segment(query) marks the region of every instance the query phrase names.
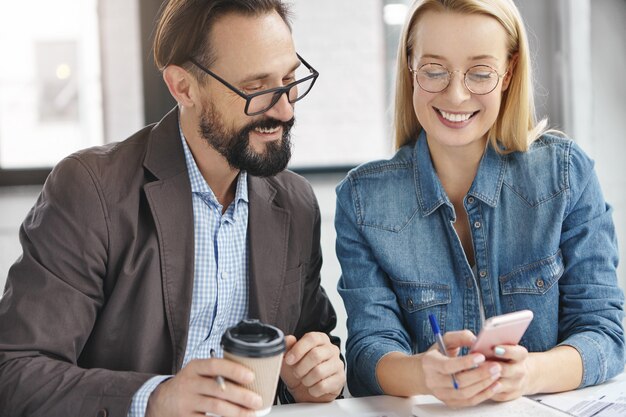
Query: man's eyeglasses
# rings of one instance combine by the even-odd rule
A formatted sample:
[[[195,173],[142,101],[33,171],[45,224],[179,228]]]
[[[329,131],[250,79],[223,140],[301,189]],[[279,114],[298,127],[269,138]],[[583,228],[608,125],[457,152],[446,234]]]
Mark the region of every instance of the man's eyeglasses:
[[[283,94],[287,94],[288,101],[293,104],[307,95],[313,86],[319,74],[316,70],[307,63],[301,56],[297,54],[300,61],[304,64],[305,68],[296,70],[296,80],[284,86],[269,89],[249,94],[244,93],[226,81],[222,78],[199,63],[194,58],[190,58],[190,62],[209,75],[214,78],[235,93],[246,100],[246,104],[244,110],[246,115],[253,116],[261,114],[267,111],[277,103]],[[307,73],[298,80],[298,74],[304,71]]]
[[[459,71],[450,71],[445,67],[439,64],[433,63],[429,63],[421,66],[416,70],[409,67],[410,72],[415,76],[418,85],[422,90],[432,93],[438,93],[446,89],[450,83],[454,73]],[[500,78],[504,77],[507,73],[499,74],[497,70],[487,65],[477,65],[469,68],[464,74],[464,84],[470,92],[479,95],[484,95],[493,91],[498,85]]]

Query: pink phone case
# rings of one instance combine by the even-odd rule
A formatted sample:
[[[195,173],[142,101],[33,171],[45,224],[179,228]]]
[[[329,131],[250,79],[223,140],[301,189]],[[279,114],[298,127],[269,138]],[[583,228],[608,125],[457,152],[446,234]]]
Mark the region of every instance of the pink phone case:
[[[481,353],[488,357],[494,356],[493,347],[500,345],[517,345],[534,316],[531,310],[522,310],[515,312],[489,318],[485,323],[476,340],[470,350],[471,353]]]

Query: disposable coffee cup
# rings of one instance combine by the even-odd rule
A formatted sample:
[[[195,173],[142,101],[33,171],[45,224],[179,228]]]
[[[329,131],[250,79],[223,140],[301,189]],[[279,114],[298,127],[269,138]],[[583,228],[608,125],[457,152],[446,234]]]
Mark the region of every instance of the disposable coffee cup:
[[[262,323],[258,320],[251,319],[241,321],[237,325],[226,330],[222,337],[221,342],[224,352],[224,358],[242,364],[254,372],[255,378],[251,384],[244,385],[244,387],[259,394],[263,401],[263,407],[255,413],[258,417],[265,416],[270,412],[274,401],[277,386],[283,357],[286,347],[283,332],[276,327]]]

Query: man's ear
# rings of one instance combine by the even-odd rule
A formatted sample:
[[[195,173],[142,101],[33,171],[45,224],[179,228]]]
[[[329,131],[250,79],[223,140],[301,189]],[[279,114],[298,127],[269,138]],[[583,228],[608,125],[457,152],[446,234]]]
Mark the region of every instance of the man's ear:
[[[181,67],[176,65],[168,65],[163,71],[162,75],[165,82],[172,97],[176,100],[178,104],[187,107],[192,107],[199,103],[198,90],[198,84],[195,78],[188,71]]]
[[[503,85],[502,92],[506,91],[508,88],[514,72],[515,70],[518,59],[518,54],[514,54],[511,58],[509,64],[506,75],[504,76],[503,81]]]

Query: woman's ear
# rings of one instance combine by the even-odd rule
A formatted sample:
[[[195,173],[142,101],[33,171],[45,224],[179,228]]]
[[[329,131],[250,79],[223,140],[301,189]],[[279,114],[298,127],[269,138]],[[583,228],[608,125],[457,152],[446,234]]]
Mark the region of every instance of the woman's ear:
[[[178,104],[187,107],[192,107],[200,102],[198,100],[197,88],[198,84],[195,78],[188,71],[181,67],[176,65],[168,65],[163,71],[162,75],[165,82],[172,97],[176,100]]]
[[[411,86],[413,88],[415,87],[414,82],[415,84],[415,76],[413,72],[413,65],[414,65],[412,61],[414,60],[412,58],[409,54],[407,57],[407,69],[409,72],[409,74]]]
[[[502,92],[506,91],[508,88],[516,66],[518,59],[518,54],[514,54],[510,59],[506,74],[503,79],[503,85]]]

